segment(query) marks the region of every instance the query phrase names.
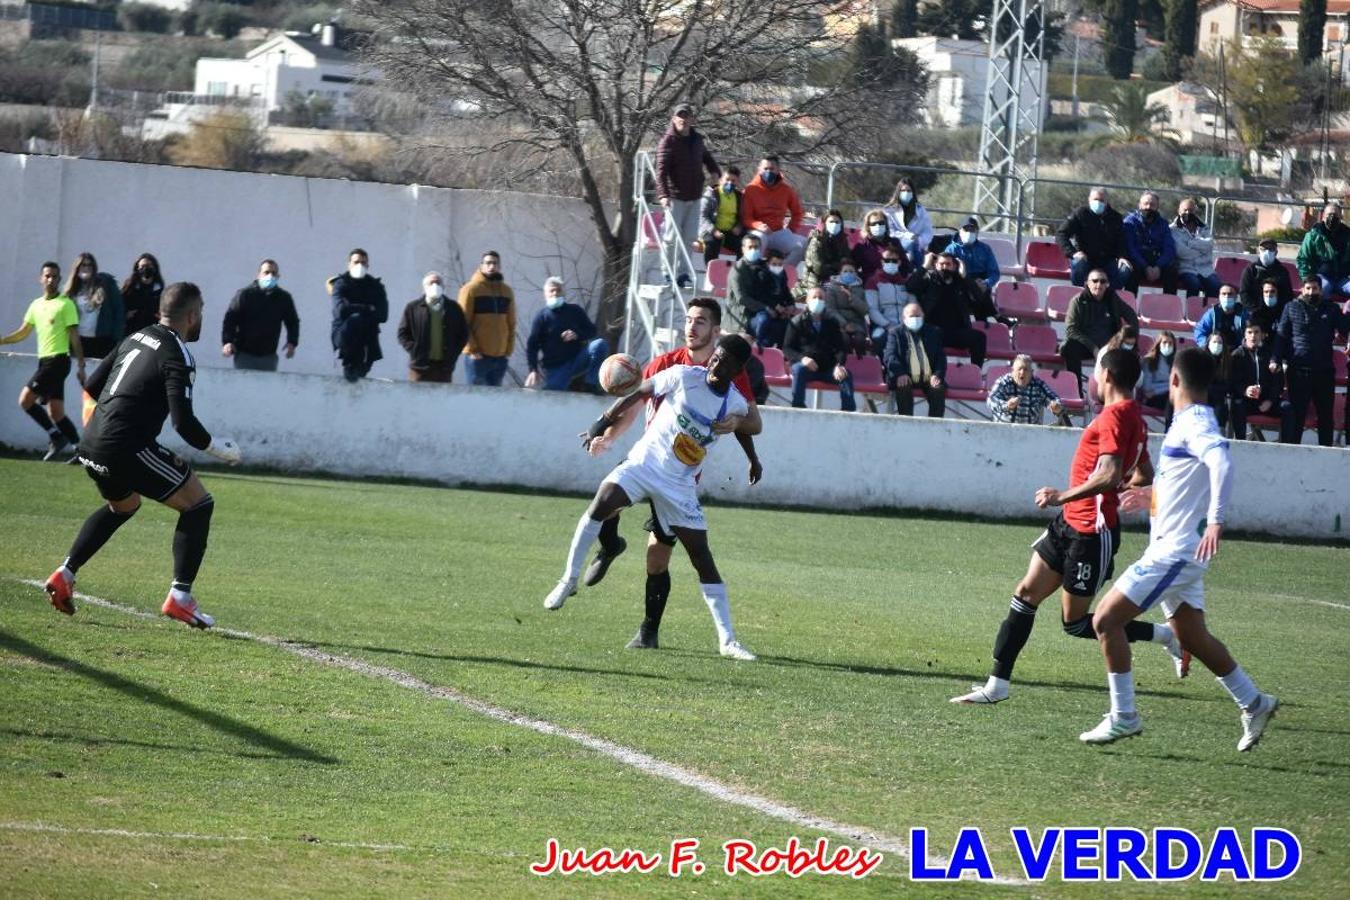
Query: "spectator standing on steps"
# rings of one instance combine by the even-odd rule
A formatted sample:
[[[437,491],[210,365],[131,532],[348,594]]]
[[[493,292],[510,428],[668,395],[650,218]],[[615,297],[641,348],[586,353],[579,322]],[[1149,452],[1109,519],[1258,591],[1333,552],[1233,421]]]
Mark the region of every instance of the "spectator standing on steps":
[[[688,271],[684,260],[693,256],[692,245],[699,235],[705,181],[703,169],[714,178],[720,178],[723,173],[706,145],[703,135],[694,128],[695,116],[689,104],[681,104],[675,109],[669,126],[658,143],[656,154],[656,189],[658,201],[665,210],[669,226],[666,233],[670,243],[680,242],[684,252],[675,252],[672,260],[677,272],[677,284],[682,288],[690,287],[694,273]]]

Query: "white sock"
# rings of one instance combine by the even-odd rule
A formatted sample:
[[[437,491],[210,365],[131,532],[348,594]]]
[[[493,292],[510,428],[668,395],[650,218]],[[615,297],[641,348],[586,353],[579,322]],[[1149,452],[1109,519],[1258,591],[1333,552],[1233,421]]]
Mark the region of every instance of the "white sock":
[[[1108,678],[1112,715],[1121,718],[1132,718],[1136,715],[1135,702],[1135,688],[1132,671],[1121,673],[1108,672]]]
[[[984,688],[985,692],[993,696],[1007,696],[1009,692],[1010,681],[1006,679],[991,675],[988,679]]]
[[[732,625],[727,590],[724,583],[700,584],[703,596],[711,614],[716,628],[720,645],[724,645],[736,639]]]
[[[1260,694],[1258,688],[1239,664],[1228,675],[1216,677],[1218,681],[1230,694],[1238,705],[1245,710],[1249,709],[1257,703]]]
[[[1171,641],[1173,634],[1172,628],[1166,624],[1154,624],[1151,642],[1165,645]]]
[[[185,591],[177,587],[172,587],[171,585],[170,595],[175,602],[186,603],[192,599],[190,591]]]
[[[563,575],[563,579],[575,581],[579,578],[586,555],[597,538],[602,525],[602,523],[584,514],[579,521],[572,540],[566,565]]]
[[[72,584],[75,582],[76,578],[75,572],[69,568],[68,564],[69,560],[68,560],[60,566],[58,571],[61,573],[67,584]]]

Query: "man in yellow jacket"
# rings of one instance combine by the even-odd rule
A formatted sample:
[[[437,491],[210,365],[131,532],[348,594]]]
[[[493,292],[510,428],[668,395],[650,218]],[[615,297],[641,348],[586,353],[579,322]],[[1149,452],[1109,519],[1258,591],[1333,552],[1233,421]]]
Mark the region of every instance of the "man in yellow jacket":
[[[468,330],[467,365],[470,382],[475,385],[501,386],[515,341],[516,317],[513,291],[504,281],[499,253],[491,250],[483,255],[479,268],[459,292],[458,302],[463,311]]]

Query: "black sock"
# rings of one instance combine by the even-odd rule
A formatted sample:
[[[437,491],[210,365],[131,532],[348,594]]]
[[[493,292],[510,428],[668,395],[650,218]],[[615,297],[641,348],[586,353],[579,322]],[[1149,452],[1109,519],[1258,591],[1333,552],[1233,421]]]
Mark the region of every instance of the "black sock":
[[[1089,613],[1071,622],[1063,621],[1063,629],[1067,635],[1088,639],[1096,640],[1097,636],[1092,623],[1093,615]]]
[[[1139,642],[1148,642],[1152,641],[1154,633],[1154,624],[1146,622],[1134,620],[1129,622],[1125,626],[1125,634],[1127,639],[1130,643]]]
[[[1134,620],[1125,624],[1124,632],[1129,643],[1152,641],[1154,630],[1152,623]],[[1064,622],[1064,629],[1066,634],[1082,638],[1097,640],[1097,635],[1092,623],[1092,614],[1088,614],[1073,622]]]
[[[24,411],[52,438],[55,439],[60,435],[60,431],[58,430],[45,409],[39,404],[35,403]]]
[[[208,494],[205,499],[193,507],[180,513],[173,539],[174,581],[190,586],[196,577],[206,550],[211,518],[214,506],[213,498]]]
[[[73,574],[84,564],[103,546],[120,527],[134,515],[135,511],[124,513],[116,512],[105,504],[87,518],[72,546],[65,565]]]
[[[992,673],[995,677],[1010,679],[1018,655],[1027,642],[1035,622],[1035,607],[1013,596],[1006,619],[1001,626],[994,645],[994,664]]]
[[[671,586],[669,570],[654,574],[648,574],[646,583],[645,598],[645,614],[641,629],[643,633],[654,634],[659,628],[668,599]]]
[[[611,555],[617,548],[619,533],[619,516],[617,514],[603,521],[598,536],[598,542],[605,552]]]
[[[59,421],[55,422],[56,427],[72,446],[79,443],[79,434],[69,417],[63,416]]]

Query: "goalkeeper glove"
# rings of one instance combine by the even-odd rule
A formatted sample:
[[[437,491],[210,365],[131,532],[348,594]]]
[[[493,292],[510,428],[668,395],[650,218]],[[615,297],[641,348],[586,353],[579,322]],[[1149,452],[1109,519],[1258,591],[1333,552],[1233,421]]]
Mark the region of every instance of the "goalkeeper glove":
[[[233,439],[224,438],[217,440],[213,439],[204,452],[230,465],[236,465],[241,461],[242,455],[238,445]]]

